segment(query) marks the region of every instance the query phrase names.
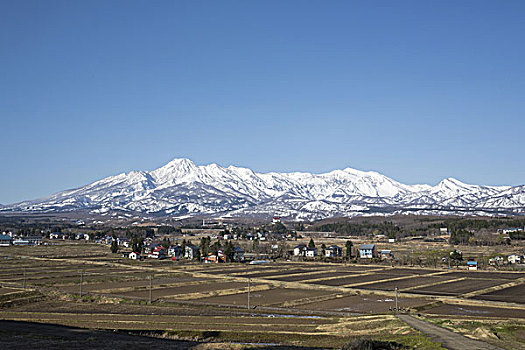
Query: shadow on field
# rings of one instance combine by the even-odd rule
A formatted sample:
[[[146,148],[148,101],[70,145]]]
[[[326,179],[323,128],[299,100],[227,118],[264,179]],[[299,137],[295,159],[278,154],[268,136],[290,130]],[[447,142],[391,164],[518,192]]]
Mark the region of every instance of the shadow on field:
[[[39,349],[69,349],[73,350],[102,349],[118,350],[143,349],[151,350],[153,345],[167,349],[200,349],[204,342],[181,340],[162,339],[153,337],[127,334],[123,332],[115,332],[77,328],[59,325],[17,321],[0,320],[0,349],[29,349],[34,348]],[[270,349],[287,350],[303,350],[316,348],[276,345],[261,345],[253,347],[258,350]],[[207,343],[205,349],[220,349],[224,344],[214,347],[212,343]],[[216,334],[206,334],[211,337]]]

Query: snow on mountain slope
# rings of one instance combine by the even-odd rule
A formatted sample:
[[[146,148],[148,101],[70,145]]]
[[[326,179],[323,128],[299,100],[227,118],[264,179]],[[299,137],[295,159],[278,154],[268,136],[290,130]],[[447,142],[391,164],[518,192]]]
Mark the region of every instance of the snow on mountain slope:
[[[83,187],[58,193],[46,198],[23,202],[3,207],[1,211],[70,211],[85,209],[100,213],[114,210],[172,216],[191,215],[278,216],[310,219],[337,216],[351,216],[378,213],[396,213],[405,211],[434,212],[444,211],[449,215],[451,210],[479,212],[489,212],[501,209],[515,213],[525,213],[525,186],[483,186],[466,184],[453,178],[445,179],[435,186],[425,185],[405,185],[376,172],[351,169],[337,170],[322,174],[314,174],[303,172],[281,173],[257,173],[249,169],[234,166],[224,167],[214,164],[198,166],[188,159],[175,159],[164,166],[150,172],[134,171],[105,178]]]

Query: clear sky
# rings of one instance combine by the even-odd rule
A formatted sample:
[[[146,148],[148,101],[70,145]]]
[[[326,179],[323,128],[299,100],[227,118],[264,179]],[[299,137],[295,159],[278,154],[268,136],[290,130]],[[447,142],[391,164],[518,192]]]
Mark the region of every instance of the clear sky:
[[[375,170],[404,183],[436,183],[447,176],[474,184],[525,184],[525,36],[525,1],[441,1],[302,1],[214,1],[142,1],[0,0],[0,200],[3,204],[45,196],[61,190],[80,186],[104,177],[131,170],[152,170],[179,156],[189,158],[198,164],[214,163],[249,167],[256,171],[299,171],[322,172],[349,167],[365,170]]]

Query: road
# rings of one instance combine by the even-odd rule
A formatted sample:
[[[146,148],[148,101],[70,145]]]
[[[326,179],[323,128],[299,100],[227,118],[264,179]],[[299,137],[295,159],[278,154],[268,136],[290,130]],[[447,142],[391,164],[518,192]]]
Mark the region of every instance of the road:
[[[502,349],[493,345],[481,341],[468,338],[462,335],[424,321],[409,315],[397,315],[397,317],[412,327],[420,331],[431,338],[433,341],[441,343],[443,347],[452,350],[479,349],[480,350],[502,350]]]

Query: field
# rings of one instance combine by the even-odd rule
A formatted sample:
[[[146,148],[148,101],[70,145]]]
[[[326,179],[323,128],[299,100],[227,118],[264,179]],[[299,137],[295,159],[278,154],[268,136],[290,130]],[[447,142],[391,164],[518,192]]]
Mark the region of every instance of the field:
[[[480,317],[496,321],[505,318],[525,320],[524,290],[525,274],[498,272],[471,272],[455,270],[296,262],[277,262],[264,265],[231,264],[211,265],[165,261],[132,261],[110,253],[98,245],[82,244],[69,244],[53,246],[27,247],[11,247],[0,250],[0,320],[46,323],[74,327],[114,330],[136,334],[153,334],[167,338],[250,343],[272,343],[297,347],[339,348],[350,339],[365,336],[398,342],[424,349],[439,349],[430,340],[394,316],[396,286],[399,292],[397,303],[401,311],[437,317]],[[248,310],[248,277],[250,306]]]

